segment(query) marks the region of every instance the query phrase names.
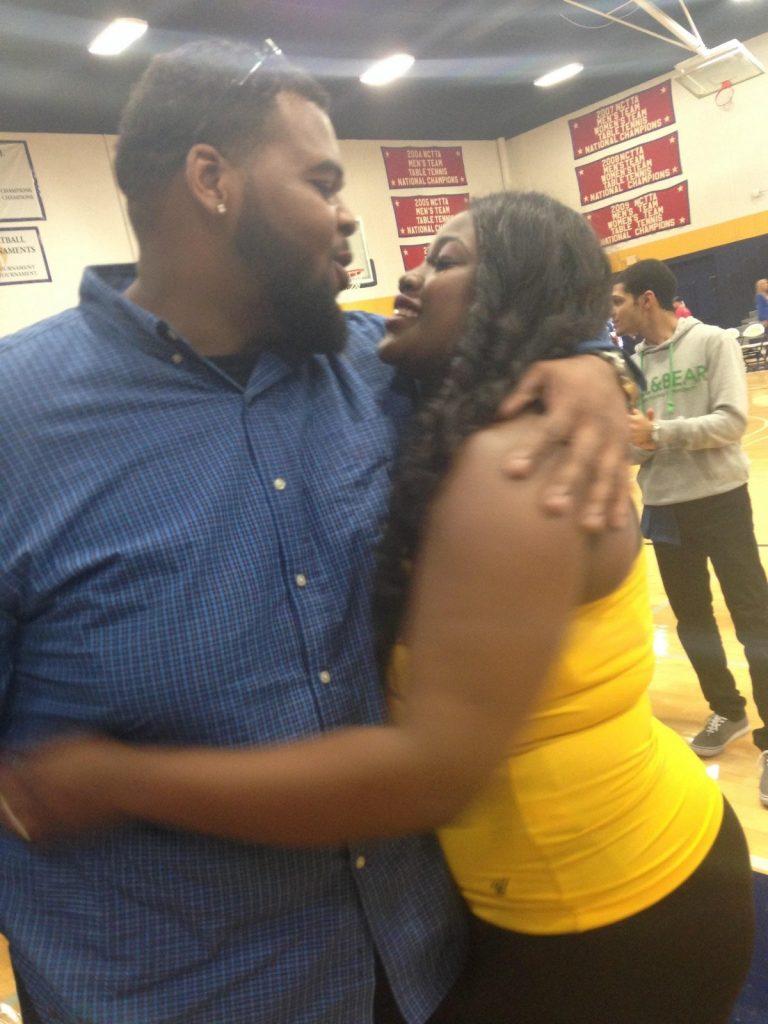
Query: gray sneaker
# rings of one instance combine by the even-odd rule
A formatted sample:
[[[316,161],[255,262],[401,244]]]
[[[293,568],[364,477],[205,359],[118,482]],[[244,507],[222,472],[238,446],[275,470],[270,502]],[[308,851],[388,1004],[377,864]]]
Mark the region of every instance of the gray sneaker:
[[[759,785],[759,794],[761,803],[764,807],[768,807],[768,750],[761,752],[759,762],[761,769],[761,773]]]
[[[695,736],[691,743],[691,749],[702,758],[711,757],[720,754],[729,743],[745,735],[750,729],[748,718],[744,716],[736,722],[714,713],[708,718],[703,729]]]

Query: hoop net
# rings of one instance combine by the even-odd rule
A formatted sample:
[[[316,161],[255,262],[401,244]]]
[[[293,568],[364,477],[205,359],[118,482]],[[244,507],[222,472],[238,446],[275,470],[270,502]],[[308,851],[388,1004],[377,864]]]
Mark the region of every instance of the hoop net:
[[[355,290],[359,290],[361,287],[361,280],[364,271],[361,267],[360,269],[350,269],[348,272],[349,278],[349,282],[346,290],[350,291]]]

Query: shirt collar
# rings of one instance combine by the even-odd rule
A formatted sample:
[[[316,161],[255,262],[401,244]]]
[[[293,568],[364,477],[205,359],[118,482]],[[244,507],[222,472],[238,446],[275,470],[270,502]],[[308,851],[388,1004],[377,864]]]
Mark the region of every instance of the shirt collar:
[[[80,287],[80,305],[86,319],[97,323],[100,331],[106,326],[114,335],[116,331],[122,340],[139,348],[147,354],[166,363],[175,363],[174,357],[181,353],[187,358],[188,363],[195,366],[210,379],[210,375],[244,390],[247,396],[257,396],[296,371],[273,353],[265,352],[259,358],[246,389],[241,388],[209,360],[203,357],[165,321],[127,299],[124,293],[135,279],[137,270],[135,263],[86,267]]]
[[[80,287],[80,300],[81,310],[87,319],[95,319],[117,331],[127,340],[152,354],[169,359],[172,354],[168,336],[170,326],[153,314],[127,299],[123,294],[136,277],[136,264],[115,264],[86,268]]]

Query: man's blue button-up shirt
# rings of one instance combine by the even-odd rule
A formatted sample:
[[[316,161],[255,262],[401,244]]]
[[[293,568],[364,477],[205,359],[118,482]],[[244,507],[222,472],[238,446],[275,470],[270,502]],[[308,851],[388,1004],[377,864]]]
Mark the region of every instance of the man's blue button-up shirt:
[[[383,718],[384,706],[373,658],[369,612],[373,549],[387,503],[388,471],[409,401],[393,387],[392,372],[375,358],[380,320],[351,315],[349,347],[341,357],[314,357],[294,370],[271,354],[261,356],[245,390],[196,353],[165,324],[122,298],[130,267],[86,271],[79,306],[0,342],[0,733],[5,749],[76,729],[98,730],[131,741],[226,746],[272,743]],[[5,834],[0,841],[0,926],[11,942],[16,966],[42,1016],[53,1024],[186,1024],[203,1019],[229,1024],[366,1024],[371,1020],[375,948],[409,1024],[425,1021],[452,983],[463,956],[463,911],[432,836],[321,851],[248,846],[135,824],[80,841],[37,850]]]

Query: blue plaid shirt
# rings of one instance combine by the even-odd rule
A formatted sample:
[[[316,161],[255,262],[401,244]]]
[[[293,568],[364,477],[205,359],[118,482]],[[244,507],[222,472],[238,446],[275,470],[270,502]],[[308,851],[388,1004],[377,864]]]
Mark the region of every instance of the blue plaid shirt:
[[[79,306],[0,342],[0,726],[5,749],[76,729],[97,730],[131,741],[232,746],[286,741],[353,723],[376,723],[385,714],[372,654],[369,608],[373,547],[387,503],[388,470],[410,401],[393,387],[392,372],[376,359],[379,318],[351,315],[349,348],[343,357],[314,357],[296,370],[264,354],[244,390],[195,352],[164,323],[122,298],[132,268],[114,267],[86,271]],[[371,1020],[376,949],[408,1023],[424,1022],[452,984],[463,958],[463,911],[432,836],[339,849],[304,851],[241,845],[141,824],[46,849],[31,848],[7,834],[1,838],[0,928],[10,938],[14,961],[41,1015],[55,1024],[186,1024],[207,1019],[222,1024],[363,1024]]]

